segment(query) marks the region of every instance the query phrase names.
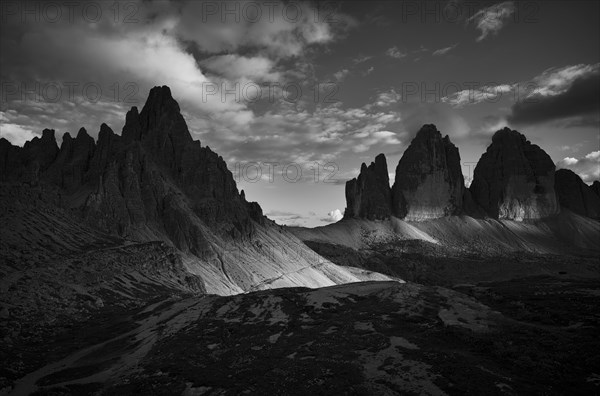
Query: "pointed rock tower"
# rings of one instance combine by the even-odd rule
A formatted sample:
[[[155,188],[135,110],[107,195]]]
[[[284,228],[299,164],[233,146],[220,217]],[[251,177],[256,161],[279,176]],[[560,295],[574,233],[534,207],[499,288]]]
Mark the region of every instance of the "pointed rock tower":
[[[395,180],[392,190],[393,200],[392,204],[393,214],[397,217],[413,221],[425,220],[460,214],[463,206],[464,180],[461,169],[459,152],[457,147],[451,142],[448,136],[443,137],[434,124],[429,124],[422,127],[404,153],[396,169]]]
[[[390,217],[391,213],[391,193],[389,183],[389,178],[386,159],[383,154],[379,154],[371,164],[367,167],[365,163],[362,164],[360,174],[358,177],[347,182],[345,191],[347,204],[347,207],[344,214],[344,218],[350,218],[383,219]]]

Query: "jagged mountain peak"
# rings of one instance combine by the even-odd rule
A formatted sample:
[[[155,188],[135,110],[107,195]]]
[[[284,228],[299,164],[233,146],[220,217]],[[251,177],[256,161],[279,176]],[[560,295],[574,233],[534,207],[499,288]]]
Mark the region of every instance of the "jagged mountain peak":
[[[90,137],[87,131],[84,127],[81,127],[78,132],[77,137],[77,139]]]
[[[102,123],[100,127],[99,136],[99,140],[102,135],[112,135],[114,134],[113,130],[107,125],[108,124]]]
[[[444,136],[435,124],[424,124],[419,130],[415,136],[415,137],[411,143],[415,142],[424,141],[435,141],[440,140],[447,144],[453,144],[450,139],[449,134]]]
[[[53,129],[45,129],[42,131],[42,135],[41,140],[55,140],[55,130]],[[34,140],[36,139],[35,137]]]
[[[415,138],[419,137],[421,138],[425,137],[429,135],[440,135],[441,137],[441,133],[437,128],[435,124],[424,124],[419,130],[416,135]]]
[[[380,168],[385,167],[387,170],[387,161],[385,156],[382,152],[375,157],[374,166]]]
[[[389,177],[386,159],[384,154],[379,154],[369,166],[363,163],[358,177],[347,182],[345,191],[346,195],[347,205],[344,215],[345,218],[359,217],[373,219],[382,219],[391,216],[391,193],[389,185]]]
[[[158,87],[158,86],[151,89],[147,99],[139,115],[142,130],[148,133],[158,129],[170,134],[174,134],[192,140],[188,130],[187,125],[181,114],[180,107],[176,100],[172,97],[170,88],[166,86]],[[131,109],[131,117],[133,118],[138,109]]]
[[[23,146],[25,150],[49,150],[53,152],[58,152],[58,147],[55,136],[55,129],[43,129],[41,137],[36,136],[32,140],[25,142],[24,146]]]
[[[156,86],[151,89],[148,96],[142,111],[147,110],[155,109],[168,110],[172,110],[178,113],[180,112],[179,106],[176,100],[172,97],[171,91],[169,87],[165,85],[161,86]]]
[[[525,135],[516,130],[514,130],[508,127],[505,127],[497,131],[496,131],[492,137],[492,144],[509,146],[512,145],[525,145],[534,147],[539,149],[539,146],[533,144],[529,141]]]

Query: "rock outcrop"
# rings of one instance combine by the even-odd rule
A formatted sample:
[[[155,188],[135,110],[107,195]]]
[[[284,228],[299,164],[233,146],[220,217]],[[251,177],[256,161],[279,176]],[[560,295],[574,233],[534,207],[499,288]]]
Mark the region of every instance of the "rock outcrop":
[[[593,188],[584,183],[582,179],[577,174],[570,170],[566,169],[558,169],[555,174],[555,189],[559,200],[560,206],[568,209],[578,214],[593,218],[600,218],[600,197],[594,192]]]
[[[362,164],[360,173],[358,177],[347,182],[345,190],[347,205],[343,218],[351,218],[382,219],[389,218],[391,214],[391,192],[389,184],[389,178],[386,159],[383,154],[379,154],[371,164],[367,167],[365,163]]]
[[[435,125],[429,124],[422,127],[404,153],[396,169],[395,180],[392,190],[393,201],[392,206],[393,213],[396,217],[417,221],[438,218],[462,213],[464,189],[464,179],[462,173],[458,148],[450,142],[449,136],[442,137]]]
[[[474,171],[473,181],[469,189],[475,202],[492,218],[516,220],[518,221],[539,219],[555,215],[560,211],[554,188],[554,180],[555,166],[550,157],[538,146],[530,143],[525,136],[514,130],[505,128],[495,133],[492,139],[492,143],[480,159]]]
[[[192,139],[178,104],[173,98],[167,86],[152,88],[141,113],[135,106],[128,112],[121,136],[117,135],[105,124],[101,125],[97,142],[82,128],[75,138],[65,132],[60,150],[56,142],[53,130],[45,129],[40,137],[36,137],[21,148],[13,146],[5,139],[0,139],[0,180],[15,180],[36,183],[41,179],[56,185],[65,191],[69,207],[80,208],[85,219],[106,231],[127,237],[149,236],[155,239],[165,236],[179,249],[201,255],[209,248],[202,227],[208,227],[218,235],[233,238],[248,238],[253,234],[254,224],[262,224],[266,221],[258,204],[247,202],[244,195],[239,193],[232,175],[222,157]],[[203,224],[195,224],[192,214],[198,217]]]

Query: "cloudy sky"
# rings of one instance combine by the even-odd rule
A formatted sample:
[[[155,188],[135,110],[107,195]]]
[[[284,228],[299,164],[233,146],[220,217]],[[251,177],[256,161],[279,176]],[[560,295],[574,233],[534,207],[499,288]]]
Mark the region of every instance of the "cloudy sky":
[[[268,216],[283,224],[318,226],[341,218],[345,206],[344,181],[356,176],[362,162],[370,163],[378,153],[386,153],[390,174],[421,124],[433,123],[459,147],[466,179],[496,130],[508,124],[545,149],[558,166],[573,169],[587,182],[600,178],[599,130],[600,126],[600,3],[589,1],[440,1],[256,2],[218,1],[23,2],[1,1],[0,62],[0,135],[20,146],[46,128],[56,129],[59,143],[64,132],[75,133],[82,125],[95,137],[103,121],[120,134],[126,112],[132,105],[142,106],[151,86],[168,84],[183,111],[193,137],[222,154],[248,199],[258,201]]]

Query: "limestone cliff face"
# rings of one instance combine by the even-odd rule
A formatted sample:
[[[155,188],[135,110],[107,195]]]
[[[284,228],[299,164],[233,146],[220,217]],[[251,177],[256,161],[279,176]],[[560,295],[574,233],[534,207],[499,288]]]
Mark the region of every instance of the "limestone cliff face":
[[[370,219],[383,219],[388,218],[391,214],[391,193],[389,185],[389,179],[386,159],[383,154],[379,154],[375,159],[368,167],[363,163],[358,178],[352,179],[346,183],[346,193],[347,207],[344,214],[344,218],[351,218],[356,217]]]
[[[555,187],[560,205],[561,206],[581,215],[593,218],[600,218],[600,197],[595,192],[592,186],[586,185],[580,177],[572,171],[567,169],[558,169],[555,174]]]
[[[86,217],[92,218],[119,233],[164,233],[180,249],[201,256],[211,253],[203,227],[208,227],[218,235],[230,238],[248,239],[254,231],[254,222],[260,224],[265,221],[260,208],[257,204],[248,203],[238,191],[232,175],[223,159],[207,147],[201,147],[200,142],[193,141],[177,104],[167,86],[152,88],[141,113],[134,107],[127,113],[126,120],[121,136],[115,135],[107,126],[103,126],[99,136],[97,155],[92,158],[92,165],[105,170],[100,174],[95,193],[90,196],[85,206]],[[196,216],[202,222],[195,221]]]
[[[221,237],[245,240],[251,237],[256,224],[264,224],[265,220],[259,204],[247,202],[243,193],[239,193],[232,175],[223,159],[209,148],[192,139],[178,105],[167,86],[152,88],[141,113],[134,107],[128,112],[121,136],[117,135],[105,124],[101,125],[97,144],[83,127],[74,139],[66,132],[61,147],[57,146],[53,130],[44,130],[42,135],[25,144],[23,148],[13,146],[6,139],[0,139],[0,179],[37,183],[40,179],[63,188],[69,206],[80,209],[85,219],[105,230],[126,237],[159,239],[166,237],[178,248],[201,256],[212,253],[205,234],[212,233]]]
[[[538,146],[530,143],[525,136],[514,130],[504,128],[493,135],[492,143],[480,159],[475,169],[472,183],[469,189],[474,200],[491,218],[516,220],[518,221],[539,219],[555,215],[560,211],[554,187],[554,177],[555,167],[550,157]]]
[[[395,181],[392,190],[393,201],[392,206],[393,212],[396,217],[417,221],[438,218],[462,213],[464,189],[464,181],[461,169],[459,152],[457,147],[451,143],[448,136],[443,137],[434,125],[424,125],[417,134],[403,155],[396,168]]]

